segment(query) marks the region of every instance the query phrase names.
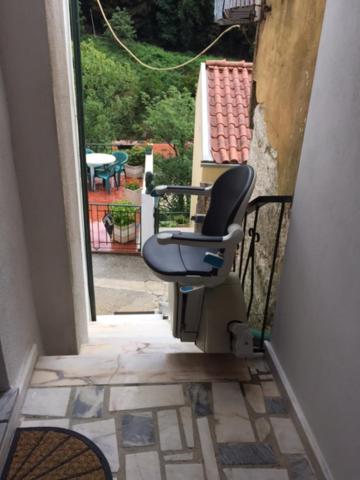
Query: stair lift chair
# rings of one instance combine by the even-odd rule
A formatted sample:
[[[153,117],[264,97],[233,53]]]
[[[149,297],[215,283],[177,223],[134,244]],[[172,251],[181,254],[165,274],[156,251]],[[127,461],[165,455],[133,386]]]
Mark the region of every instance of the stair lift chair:
[[[253,353],[252,337],[248,327],[244,297],[238,276],[231,272],[237,248],[243,237],[242,221],[255,184],[255,173],[252,167],[245,165],[234,167],[228,170],[217,179],[212,187],[157,186],[151,194],[158,197],[167,194],[201,195],[210,196],[210,205],[207,213],[203,218],[201,234],[176,231],[162,232],[152,236],[146,242],[143,249],[143,259],[157,277],[169,283],[169,315],[175,337],[187,342],[195,342],[200,349],[207,353],[233,353],[239,356],[247,356]]]

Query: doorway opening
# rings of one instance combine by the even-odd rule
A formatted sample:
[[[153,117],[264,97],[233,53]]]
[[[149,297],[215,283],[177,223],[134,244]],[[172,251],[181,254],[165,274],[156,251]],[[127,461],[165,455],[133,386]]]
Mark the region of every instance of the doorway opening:
[[[189,231],[193,229],[190,195],[167,199],[156,204],[147,194],[145,175],[152,173],[157,184],[191,184],[193,173],[194,128],[196,96],[201,62],[210,59],[218,59],[231,55],[252,57],[255,28],[251,28],[252,42],[240,32],[218,44],[214,51],[183,69],[172,72],[149,72],[137,65],[116,47],[98,9],[85,0],[80,2],[72,1],[72,13],[75,73],[76,77],[81,153],[83,198],[85,221],[87,225],[87,252],[93,321],[97,316],[142,313],[166,313],[167,286],[150,271],[141,258],[141,250],[146,238],[157,231],[173,229]],[[181,33],[185,47],[166,37],[166,29],[161,20],[167,18],[164,9],[155,12],[149,7],[148,18],[144,18],[133,9],[106,9],[114,29],[122,35],[132,48],[149,63],[178,64],[188,60],[219,33],[222,28],[213,24],[213,9],[210,5],[201,39],[192,33],[187,40]],[[152,21],[164,32],[156,38],[155,32],[147,31]],[[164,121],[164,113],[169,116]]]

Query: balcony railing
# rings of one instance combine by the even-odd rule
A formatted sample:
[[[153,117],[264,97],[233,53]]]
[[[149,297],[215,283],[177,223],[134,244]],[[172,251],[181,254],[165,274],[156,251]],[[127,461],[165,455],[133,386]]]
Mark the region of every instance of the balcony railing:
[[[141,207],[132,205],[89,203],[89,216],[90,238],[92,252],[105,253],[140,254],[141,244]],[[112,213],[116,207],[116,216]]]
[[[240,246],[237,270],[244,292],[247,308],[248,321],[252,328],[258,350],[262,351],[264,346],[264,340],[270,337],[272,321],[276,304],[276,289],[279,278],[285,249],[292,198],[291,196],[259,196],[249,203],[243,222],[244,239]]]
[[[237,24],[246,24],[259,21],[261,20],[262,6],[264,2],[261,0],[215,0],[214,5],[214,10],[215,22],[222,25]]]
[[[155,234],[164,229],[171,229],[175,228],[184,229],[188,229],[192,227],[192,224],[190,216],[190,196],[186,195],[183,195],[183,205],[185,208],[181,210],[175,210],[169,198],[172,195],[166,195],[163,197],[157,197],[154,210],[154,229]]]
[[[191,224],[190,213],[182,211],[181,212],[160,210],[157,215],[156,220],[156,233],[162,230],[167,229],[171,229],[175,228],[182,229],[187,229],[191,228]]]

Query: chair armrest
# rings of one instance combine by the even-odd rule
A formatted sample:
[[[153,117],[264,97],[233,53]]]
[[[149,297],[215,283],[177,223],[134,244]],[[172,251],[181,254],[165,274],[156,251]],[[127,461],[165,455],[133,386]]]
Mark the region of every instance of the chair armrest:
[[[230,245],[236,245],[243,239],[243,230],[238,224],[231,224],[228,229],[228,234],[224,236],[209,236],[193,233],[171,232],[164,232],[157,234],[157,239],[159,243],[164,245],[173,244],[184,245],[196,247],[201,247],[221,249],[226,248]]]
[[[168,185],[167,185],[160,185],[156,186],[152,192],[152,196],[162,196],[169,193],[174,194],[196,195],[197,196],[208,196],[211,194],[212,186],[207,187],[193,186]]]

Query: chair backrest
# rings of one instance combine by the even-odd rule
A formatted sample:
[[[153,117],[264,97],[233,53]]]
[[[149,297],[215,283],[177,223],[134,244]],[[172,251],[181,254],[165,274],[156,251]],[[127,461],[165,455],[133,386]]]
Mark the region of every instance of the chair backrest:
[[[211,191],[210,205],[203,224],[202,230],[202,234],[207,235],[222,236],[228,234],[228,227],[233,223],[241,224],[244,216],[247,205],[255,183],[255,173],[253,167],[246,165],[241,165],[229,169],[216,180]]]
[[[112,152],[112,154],[116,159],[116,162],[119,164],[124,164],[127,162],[128,158],[128,154],[125,152],[119,151]]]

